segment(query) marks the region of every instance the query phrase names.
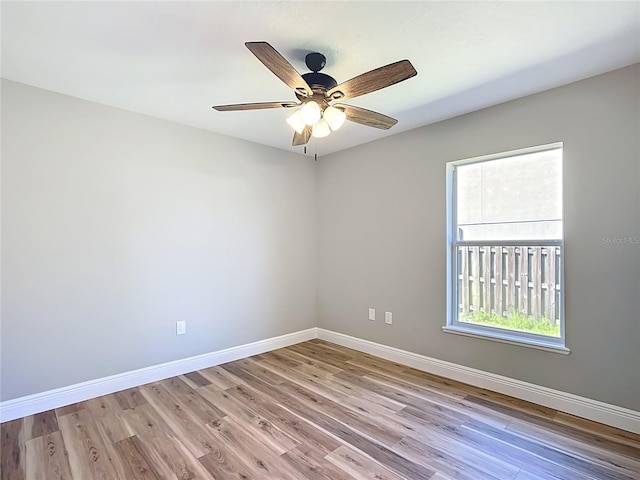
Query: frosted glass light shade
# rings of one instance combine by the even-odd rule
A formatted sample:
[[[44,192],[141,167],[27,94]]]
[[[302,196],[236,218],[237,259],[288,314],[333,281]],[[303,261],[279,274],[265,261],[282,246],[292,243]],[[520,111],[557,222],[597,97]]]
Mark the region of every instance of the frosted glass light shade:
[[[331,129],[331,130],[335,131],[339,129],[344,123],[346,119],[346,115],[344,111],[332,106],[330,106],[325,109],[323,113],[323,117],[326,121]]]
[[[298,134],[302,134],[303,131],[306,126],[306,124],[302,117],[300,109],[287,118],[287,122]]]
[[[308,101],[301,107],[300,111],[302,118],[306,125],[314,125],[321,117],[321,111],[320,107],[316,102],[312,101]]]
[[[313,125],[312,130],[312,136],[316,138],[321,138],[325,137],[329,135],[331,131],[328,122],[322,117],[317,123]]]

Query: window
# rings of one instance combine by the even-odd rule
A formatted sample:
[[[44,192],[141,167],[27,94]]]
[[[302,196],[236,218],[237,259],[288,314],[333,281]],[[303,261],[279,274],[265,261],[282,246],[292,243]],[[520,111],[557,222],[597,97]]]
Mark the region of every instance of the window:
[[[570,353],[565,346],[563,293],[562,143],[451,162],[447,166],[448,276],[448,314],[446,332],[482,337],[564,353]]]

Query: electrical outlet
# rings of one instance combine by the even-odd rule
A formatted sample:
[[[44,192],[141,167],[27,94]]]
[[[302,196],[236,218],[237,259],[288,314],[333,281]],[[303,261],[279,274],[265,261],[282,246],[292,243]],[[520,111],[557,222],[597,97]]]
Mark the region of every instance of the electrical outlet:
[[[393,323],[392,316],[392,312],[385,312],[385,323],[387,324],[391,324]]]
[[[176,324],[176,335],[182,335],[186,334],[186,321],[177,321]]]
[[[373,308],[369,308],[369,312],[368,316],[369,320],[374,321],[375,321],[375,309]]]

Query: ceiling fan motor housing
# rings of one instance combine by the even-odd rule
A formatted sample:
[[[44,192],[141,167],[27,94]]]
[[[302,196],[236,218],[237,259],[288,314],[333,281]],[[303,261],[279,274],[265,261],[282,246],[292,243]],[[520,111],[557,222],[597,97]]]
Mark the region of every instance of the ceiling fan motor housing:
[[[321,70],[326,66],[326,57],[320,53],[314,52],[306,55],[305,60],[305,65],[312,71],[301,76],[314,92],[316,94],[324,95],[328,90],[337,86],[337,82],[333,77],[319,72]],[[303,98],[301,95],[298,95],[299,100]]]
[[[337,81],[332,77],[328,75],[322,73],[316,72],[312,72],[301,75],[312,90],[320,90],[323,94],[327,91],[337,86]]]

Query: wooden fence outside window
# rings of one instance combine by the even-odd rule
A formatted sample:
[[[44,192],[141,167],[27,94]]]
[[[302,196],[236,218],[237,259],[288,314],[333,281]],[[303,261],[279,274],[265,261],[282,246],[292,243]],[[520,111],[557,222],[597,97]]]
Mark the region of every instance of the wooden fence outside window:
[[[457,246],[458,265],[459,319],[481,312],[507,316],[516,311],[522,315],[537,318],[546,318],[555,323],[560,324],[560,269],[561,247],[557,246]]]

